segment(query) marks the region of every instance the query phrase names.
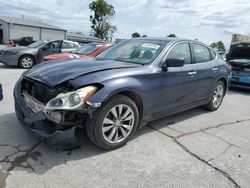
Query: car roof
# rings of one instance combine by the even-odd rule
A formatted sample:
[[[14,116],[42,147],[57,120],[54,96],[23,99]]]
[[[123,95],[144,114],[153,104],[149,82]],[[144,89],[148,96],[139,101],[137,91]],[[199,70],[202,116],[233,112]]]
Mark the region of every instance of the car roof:
[[[150,40],[159,40],[169,42],[175,42],[184,41],[193,42],[200,43],[204,44],[201,42],[196,40],[192,40],[183,38],[171,37],[142,37],[138,38],[132,38],[132,40],[143,40],[143,39],[147,40],[145,39]]]

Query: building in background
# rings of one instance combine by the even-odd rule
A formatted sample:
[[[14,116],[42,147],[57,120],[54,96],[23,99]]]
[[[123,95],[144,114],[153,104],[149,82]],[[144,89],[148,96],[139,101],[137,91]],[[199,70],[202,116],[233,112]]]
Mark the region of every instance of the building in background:
[[[102,42],[103,40],[96,37],[85,35],[84,35],[80,33],[68,32],[67,35],[67,40],[69,40],[84,44],[84,43],[97,42]]]
[[[67,31],[51,25],[38,21],[29,20],[20,18],[9,17],[5,16],[0,16],[0,44],[8,44],[10,39],[17,39],[23,37],[33,37],[33,40],[55,40],[66,39],[67,37],[66,35]]]
[[[248,36],[243,35],[239,34],[233,34],[232,37],[231,44],[246,43],[250,43],[250,37]]]

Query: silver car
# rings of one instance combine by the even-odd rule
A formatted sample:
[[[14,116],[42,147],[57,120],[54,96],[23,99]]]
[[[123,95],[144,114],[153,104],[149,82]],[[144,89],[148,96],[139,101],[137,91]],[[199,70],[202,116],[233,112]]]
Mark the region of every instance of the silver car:
[[[41,61],[45,55],[46,56],[52,54],[66,52],[70,52],[81,46],[76,42],[69,41],[65,40],[60,40],[48,41],[40,40],[26,47],[16,47],[1,49],[0,52],[0,62],[6,65],[11,66],[18,66],[22,68],[26,68],[26,69],[30,68]]]

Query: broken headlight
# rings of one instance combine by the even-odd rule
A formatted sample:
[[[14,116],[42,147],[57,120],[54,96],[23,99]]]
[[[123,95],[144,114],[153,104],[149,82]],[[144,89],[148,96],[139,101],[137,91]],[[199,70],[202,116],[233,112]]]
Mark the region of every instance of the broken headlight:
[[[66,93],[62,93],[58,95],[53,99],[49,101],[46,105],[45,109],[50,110],[76,110],[80,109],[91,96],[97,91],[97,87],[93,86],[86,86],[86,87],[79,89],[73,92]]]

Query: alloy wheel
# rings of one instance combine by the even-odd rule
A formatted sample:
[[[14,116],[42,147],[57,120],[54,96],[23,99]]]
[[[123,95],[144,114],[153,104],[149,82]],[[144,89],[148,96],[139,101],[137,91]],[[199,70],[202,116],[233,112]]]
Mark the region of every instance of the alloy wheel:
[[[114,106],[106,115],[103,121],[102,128],[102,134],[105,140],[109,143],[114,144],[119,143],[126,139],[130,134],[133,129],[134,125],[135,117],[133,110],[127,105],[123,104],[119,104],[119,105]]]
[[[213,104],[215,108],[218,108],[220,105],[223,99],[224,92],[224,88],[223,85],[219,84],[216,86],[216,88],[213,95]]]
[[[24,57],[21,62],[22,66],[25,68],[31,68],[33,65],[33,59],[29,57]]]

